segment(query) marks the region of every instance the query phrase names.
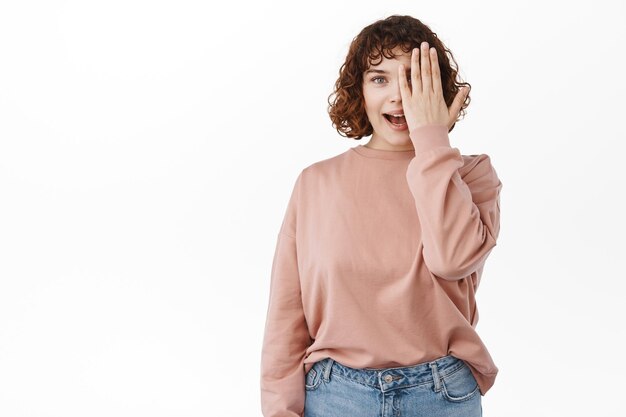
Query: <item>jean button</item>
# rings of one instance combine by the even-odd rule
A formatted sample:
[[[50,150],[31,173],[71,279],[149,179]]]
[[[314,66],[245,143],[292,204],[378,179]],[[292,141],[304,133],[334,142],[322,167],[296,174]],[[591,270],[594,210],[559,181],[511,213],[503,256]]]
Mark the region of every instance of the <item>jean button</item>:
[[[385,382],[390,383],[393,379],[394,378],[390,375],[386,375],[384,378]]]

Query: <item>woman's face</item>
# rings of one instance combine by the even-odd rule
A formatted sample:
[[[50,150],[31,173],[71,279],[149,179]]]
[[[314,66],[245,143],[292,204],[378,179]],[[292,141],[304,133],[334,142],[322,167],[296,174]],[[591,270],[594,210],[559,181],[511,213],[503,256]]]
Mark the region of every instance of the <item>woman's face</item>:
[[[410,87],[411,54],[402,52],[401,48],[395,48],[392,54],[397,55],[393,60],[382,56],[382,61],[377,66],[372,66],[363,73],[363,93],[365,104],[366,114],[373,128],[373,135],[367,147],[390,150],[409,150],[414,148],[408,132],[406,121],[402,119],[404,123],[399,126],[394,125],[384,114],[404,114],[401,95],[399,86],[398,69],[399,65],[403,64],[406,72],[407,82]]]

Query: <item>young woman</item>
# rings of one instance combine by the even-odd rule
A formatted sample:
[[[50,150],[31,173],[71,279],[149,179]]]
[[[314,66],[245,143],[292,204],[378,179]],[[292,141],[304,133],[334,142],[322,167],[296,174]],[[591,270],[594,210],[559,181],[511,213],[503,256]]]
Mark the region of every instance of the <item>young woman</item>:
[[[264,417],[464,416],[482,416],[481,398],[494,383],[498,369],[475,329],[479,317],[475,298],[486,259],[494,247],[499,233],[501,183],[488,155],[464,155],[450,144],[449,134],[469,101],[469,84],[456,82],[457,70],[449,63],[448,50],[428,27],[411,16],[393,16],[366,26],[353,41],[340,72],[329,113],[339,133],[356,140],[371,135],[369,142],[304,168],[297,177],[278,236],[273,263],[261,363],[261,400]]]

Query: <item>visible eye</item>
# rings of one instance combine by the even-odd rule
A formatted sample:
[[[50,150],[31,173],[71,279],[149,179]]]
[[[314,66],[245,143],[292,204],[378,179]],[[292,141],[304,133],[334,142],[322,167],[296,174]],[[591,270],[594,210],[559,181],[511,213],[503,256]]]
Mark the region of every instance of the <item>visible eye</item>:
[[[385,78],[380,76],[376,76],[376,77],[371,78],[371,81],[375,83],[373,84],[382,84],[378,82],[375,81],[379,79],[382,80],[386,79]],[[410,75],[407,75],[407,81],[410,85],[411,83],[411,79]]]

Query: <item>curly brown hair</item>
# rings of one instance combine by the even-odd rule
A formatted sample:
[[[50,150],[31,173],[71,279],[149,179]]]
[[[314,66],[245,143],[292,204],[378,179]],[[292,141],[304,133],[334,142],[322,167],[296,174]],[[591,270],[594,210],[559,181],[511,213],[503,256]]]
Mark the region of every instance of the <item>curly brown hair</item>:
[[[437,34],[419,20],[407,15],[393,15],[366,26],[352,41],[345,61],[339,71],[339,77],[335,84],[333,93],[328,98],[328,112],[335,128],[341,136],[356,139],[371,135],[373,130],[366,113],[362,85],[364,72],[372,65],[378,65],[384,57],[393,59],[392,50],[397,47],[409,54],[413,48],[419,48],[423,41],[436,48],[440,70],[443,93],[446,104],[449,108],[461,86],[468,86],[471,90],[471,85],[466,82],[457,82],[458,66],[450,50],[438,39]],[[465,111],[471,100],[468,92],[461,108],[459,120],[465,116]],[[453,130],[456,122],[451,127],[449,132]]]

